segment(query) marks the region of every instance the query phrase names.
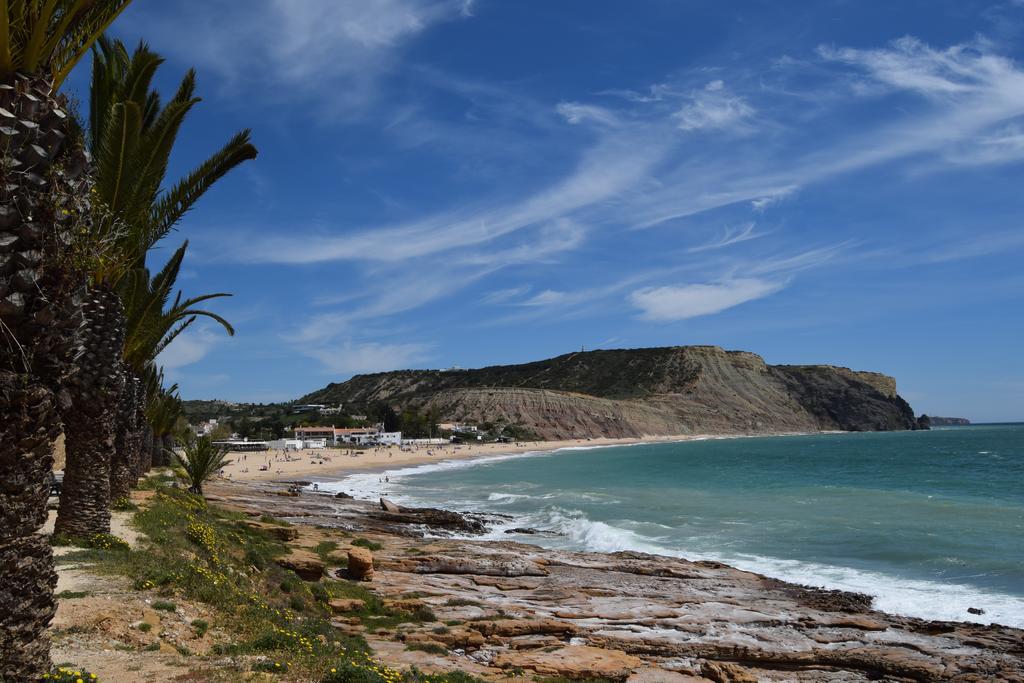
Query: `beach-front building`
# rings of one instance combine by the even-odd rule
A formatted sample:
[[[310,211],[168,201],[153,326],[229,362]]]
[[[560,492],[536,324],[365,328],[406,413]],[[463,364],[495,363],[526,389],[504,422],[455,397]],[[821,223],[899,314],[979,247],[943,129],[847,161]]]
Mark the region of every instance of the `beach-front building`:
[[[335,433],[336,431],[334,427],[326,427],[318,426],[316,427],[296,427],[294,430],[295,439],[304,441],[311,440],[324,440],[333,445],[335,442]]]
[[[304,442],[300,439],[279,439],[267,442],[269,446],[272,450],[291,451],[295,451],[303,449],[305,446]]]
[[[313,440],[324,440],[328,445],[337,446],[343,444],[365,445],[372,444],[401,444],[401,432],[384,432],[379,427],[356,428],[337,428],[333,427],[296,427],[294,431],[295,439],[305,442]]]
[[[213,444],[234,452],[256,452],[269,450],[270,447],[268,441],[251,441],[246,439],[242,440],[232,440],[214,441]]]

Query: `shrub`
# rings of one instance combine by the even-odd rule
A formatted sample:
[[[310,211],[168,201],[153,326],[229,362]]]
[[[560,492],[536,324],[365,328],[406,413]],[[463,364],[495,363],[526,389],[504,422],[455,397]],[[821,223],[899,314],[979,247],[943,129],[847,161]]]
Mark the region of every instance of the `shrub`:
[[[434,643],[413,643],[406,646],[407,650],[423,651],[431,654],[442,655],[446,655],[448,652],[447,648],[442,645]]]
[[[135,511],[139,508],[127,497],[122,497],[112,502],[110,508],[115,511]]]
[[[147,633],[152,630],[152,624],[147,622],[143,622],[138,625],[138,630],[142,632]]]
[[[158,600],[152,603],[152,609],[157,610],[171,612],[175,612],[177,608],[176,604],[172,602],[160,600]]]
[[[265,660],[255,662],[252,666],[252,670],[259,672],[284,673],[288,671],[290,667],[290,663],[288,662]]]
[[[473,606],[477,607],[482,606],[480,602],[469,599],[459,598],[452,598],[447,600],[445,604],[447,606],[453,607],[460,606]]]
[[[58,546],[70,546],[90,549],[121,552],[126,552],[130,550],[130,546],[126,541],[108,533],[101,533],[86,537],[81,538],[66,536],[62,534],[56,534],[51,537],[51,545]]]
[[[80,681],[91,683],[95,683],[99,681],[98,677],[94,674],[82,668],[65,664],[55,668],[49,673],[43,675],[43,680],[48,682],[65,683],[76,683]]]
[[[202,638],[209,629],[209,624],[207,621],[200,619],[194,619],[191,623],[198,637]]]
[[[387,676],[388,670],[371,662],[361,663],[344,661],[331,668],[329,672],[321,679],[321,683],[390,683],[395,680],[395,676]]]

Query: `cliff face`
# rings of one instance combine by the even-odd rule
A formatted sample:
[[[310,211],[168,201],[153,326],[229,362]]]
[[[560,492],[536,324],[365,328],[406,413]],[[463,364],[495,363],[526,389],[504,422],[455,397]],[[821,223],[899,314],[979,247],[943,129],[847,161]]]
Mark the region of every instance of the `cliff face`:
[[[596,436],[631,437],[693,433],[760,433],[786,431],[843,430],[853,431],[914,429],[917,423],[909,405],[897,395],[893,377],[830,366],[769,366],[756,354],[705,346],[582,352],[527,364],[452,371],[401,371],[358,376],[301,398],[301,402],[342,403],[356,411],[381,400],[399,408],[435,409],[444,421],[501,422],[523,426],[544,439]]]

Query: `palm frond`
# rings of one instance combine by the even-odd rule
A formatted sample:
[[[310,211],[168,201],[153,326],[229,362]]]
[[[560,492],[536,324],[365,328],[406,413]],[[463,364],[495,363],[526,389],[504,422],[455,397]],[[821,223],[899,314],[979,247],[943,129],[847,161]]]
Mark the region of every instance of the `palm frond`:
[[[245,161],[255,159],[258,153],[250,141],[251,131],[245,130],[235,135],[223,148],[184,178],[178,182],[153,205],[150,217],[152,236],[158,240],[167,235],[181,219],[210,188],[230,171]]]
[[[18,72],[34,74],[44,70],[52,80],[52,89],[57,90],[77,63],[113,22],[130,4],[132,0],[1,0],[0,10],[0,78],[7,80]]]

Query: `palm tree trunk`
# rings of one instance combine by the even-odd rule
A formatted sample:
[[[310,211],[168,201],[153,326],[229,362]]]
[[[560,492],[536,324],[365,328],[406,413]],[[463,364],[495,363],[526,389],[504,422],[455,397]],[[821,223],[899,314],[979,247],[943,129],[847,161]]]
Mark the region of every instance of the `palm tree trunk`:
[[[78,373],[70,384],[71,408],[65,412],[66,462],[64,479],[54,534],[82,538],[110,531],[110,478],[111,456],[114,449],[117,401],[124,385],[121,358],[123,352],[125,315],[120,298],[112,289],[103,287],[90,292],[83,307],[84,318],[80,336],[83,352]]]
[[[173,464],[174,457],[173,453],[175,445],[175,438],[170,434],[165,434],[162,438],[162,449],[164,454],[165,464],[169,465]]]
[[[117,422],[115,438],[115,445],[110,472],[110,494],[113,501],[129,497],[133,481],[132,456],[131,456],[133,437],[135,431],[136,403],[139,391],[139,380],[129,370],[126,374],[126,380],[117,409]]]
[[[70,262],[68,245],[73,231],[81,228],[89,217],[87,162],[81,148],[65,145],[68,117],[50,95],[50,83],[44,78],[18,77],[0,85],[0,264],[0,680],[19,681],[35,680],[50,664],[46,628],[55,610],[53,591],[56,583],[51,546],[38,531],[45,520],[54,441],[61,431],[59,409],[68,396],[60,389],[73,368],[75,336],[79,321],[76,297],[82,284]]]
[[[57,579],[53,564],[52,550],[46,538],[36,533],[46,519],[46,503],[49,493],[49,476],[52,465],[52,440],[60,425],[54,392],[38,384],[25,385],[25,374],[2,372],[0,376],[0,554],[0,680],[26,680],[43,669],[49,658],[49,643],[45,636],[45,630],[55,610],[53,591]]]
[[[153,431],[151,426],[143,415],[141,420],[139,451],[138,449],[139,456],[136,472],[136,485],[138,479],[143,477],[149,472],[152,467],[152,451]]]
[[[169,465],[169,459],[167,455],[164,451],[164,443],[165,435],[154,433],[152,445],[152,462],[154,467],[161,467]]]

